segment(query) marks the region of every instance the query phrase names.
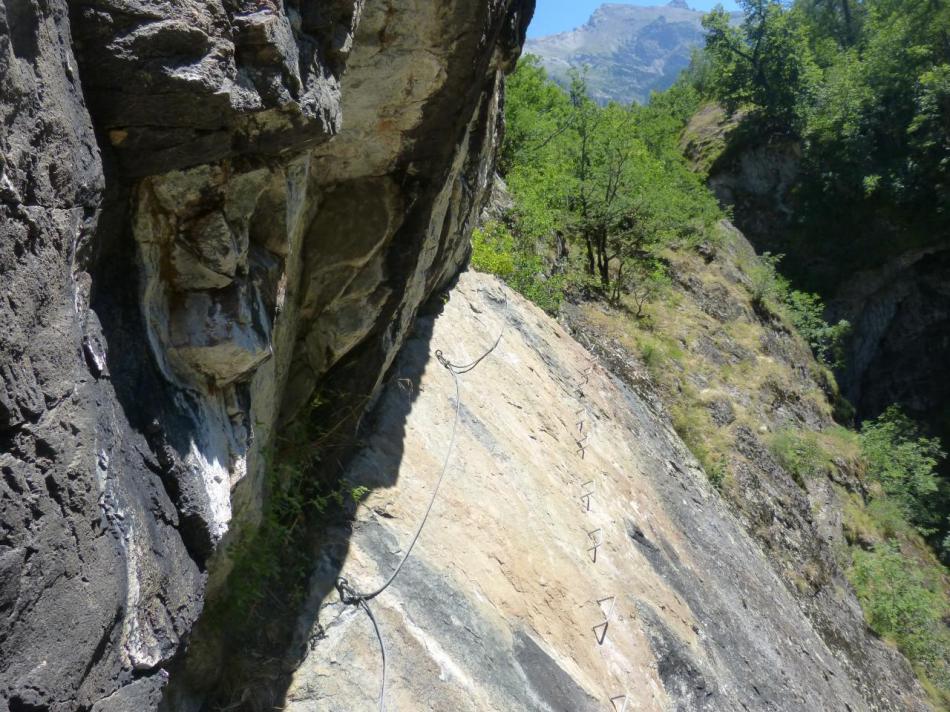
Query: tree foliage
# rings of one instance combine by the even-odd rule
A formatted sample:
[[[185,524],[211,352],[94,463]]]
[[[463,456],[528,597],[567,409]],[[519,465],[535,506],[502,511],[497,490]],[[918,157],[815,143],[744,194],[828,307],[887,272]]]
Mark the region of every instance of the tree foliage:
[[[840,320],[833,325],[824,319],[825,305],[818,294],[792,290],[786,296],[785,302],[792,321],[801,335],[808,343],[815,357],[825,365],[831,368],[838,368],[843,365],[844,353],[843,342],[851,331],[851,324],[846,320]]]
[[[886,494],[900,506],[905,517],[927,533],[929,528],[938,523],[934,496],[940,487],[936,468],[944,456],[939,439],[926,437],[921,434],[916,423],[909,418],[896,406],[891,406],[879,417],[864,423],[861,430],[862,451],[868,464],[868,474],[880,484]]]
[[[925,570],[903,555],[895,542],[881,543],[872,551],[857,550],[849,576],[856,590],[869,625],[879,634],[892,640],[899,648],[931,682],[943,690],[950,688],[950,634],[942,618],[949,613],[946,597],[940,593],[938,581],[941,573],[938,569]]]
[[[719,6],[703,18],[703,25],[707,32],[706,50],[716,67],[712,89],[731,111],[750,104],[758,107],[771,128],[779,130],[795,130],[798,125],[797,107],[808,89],[814,64],[803,27],[795,14],[788,12],[779,0],[742,0],[744,19],[739,27],[732,26],[728,14]]]
[[[662,264],[656,257],[663,247],[675,242],[699,242],[712,234],[714,225],[721,217],[720,210],[699,177],[688,171],[677,146],[678,134],[700,100],[697,91],[686,81],[655,97],[648,106],[597,105],[589,96],[583,73],[574,73],[568,93],[549,80],[535,57],[524,57],[507,84],[506,114],[507,134],[499,163],[515,201],[512,235],[519,250],[525,253],[551,255],[557,269],[577,270],[585,274],[576,281],[597,287],[607,298],[618,302],[624,294],[635,294],[639,306],[665,284]]]
[[[719,7],[704,18],[707,35],[704,89],[730,110],[747,109],[768,133],[780,132],[801,139],[805,166],[801,194],[806,210],[818,215],[841,213],[842,201],[872,210],[884,201],[915,217],[924,212],[946,225],[950,203],[947,172],[950,165],[950,4],[945,0],[796,0],[788,4],[774,0],[743,0],[744,20],[738,27],[730,25],[728,15]]]

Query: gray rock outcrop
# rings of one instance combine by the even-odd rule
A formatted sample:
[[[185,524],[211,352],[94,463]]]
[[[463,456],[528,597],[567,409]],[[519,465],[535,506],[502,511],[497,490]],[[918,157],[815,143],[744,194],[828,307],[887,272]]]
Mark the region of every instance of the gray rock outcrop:
[[[514,66],[533,1],[419,3],[352,0],[312,3],[295,0],[87,0],[3,0],[0,4],[0,279],[0,645],[0,705],[11,710],[149,710],[157,705],[172,662],[201,611],[207,586],[221,586],[229,568],[223,545],[237,530],[253,528],[261,506],[263,459],[276,428],[290,420],[335,367],[334,386],[361,403],[376,390],[423,301],[457,271],[467,255],[469,230],[487,195],[499,133],[502,73]]]
[[[798,710],[925,710],[910,667],[878,642],[865,641],[866,654],[885,661],[875,680],[832,644],[775,568],[773,553],[759,544],[715,490],[643,383],[637,390],[613,375],[560,325],[492,277],[466,271],[439,316],[421,316],[373,416],[371,435],[346,474],[351,481],[372,489],[352,526],[333,530],[313,573],[311,601],[300,620],[300,638],[310,644],[282,703],[294,712],[375,710],[382,664],[373,625],[360,608],[343,606],[330,590],[338,571],[360,590],[373,590],[389,577],[417,527],[449,447],[457,396],[454,380],[433,355],[437,349],[457,364],[476,359],[502,334],[498,347],[472,371],[459,377],[460,419],[447,473],[419,543],[392,586],[369,603],[387,647],[387,710],[518,710],[576,712],[591,710]]]

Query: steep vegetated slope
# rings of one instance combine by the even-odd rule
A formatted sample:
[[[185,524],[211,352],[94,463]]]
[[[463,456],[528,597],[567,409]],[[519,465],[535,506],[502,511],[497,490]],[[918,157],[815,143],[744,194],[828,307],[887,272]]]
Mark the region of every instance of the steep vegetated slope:
[[[902,631],[892,624],[885,632],[909,653],[922,653],[914,662],[935,684],[946,685],[946,630],[941,619],[947,605],[945,571],[926,544],[870,475],[860,436],[835,423],[833,415],[838,397],[832,375],[814,359],[808,344],[780,308],[764,313],[751,296],[761,264],[745,238],[730,226],[711,259],[692,252],[669,251],[670,290],[646,309],[646,318],[633,319],[630,310],[596,303],[566,304],[562,315],[584,344],[599,345],[606,358],[613,358],[622,369],[632,353],[641,380],[657,388],[675,427],[746,528],[768,553],[769,561],[839,659],[845,660],[854,677],[864,679],[869,669],[883,670],[904,664],[869,629],[853,588],[857,563],[867,554],[884,557],[895,543],[909,559],[891,573],[916,585],[919,571],[924,581],[911,595],[920,595],[914,615],[900,617],[897,608],[910,602],[889,591],[878,601],[862,597],[865,606],[893,606],[891,613],[922,639],[901,638]],[[859,595],[878,593],[858,585]]]
[[[908,621],[944,616],[945,602],[936,599],[935,570],[907,539],[906,534],[922,534],[945,562],[950,544],[950,483],[943,445],[950,434],[946,421],[947,384],[943,365],[947,358],[947,151],[950,146],[950,44],[950,9],[942,3],[866,0],[826,4],[800,0],[789,5],[759,1],[747,3],[745,20],[737,28],[718,10],[703,21],[709,32],[705,50],[689,80],[705,99],[717,102],[698,111],[683,135],[684,147],[698,168],[708,171],[712,187],[759,250],[770,251],[769,265],[781,269],[804,296],[787,300],[793,312],[828,305],[824,316],[851,332],[832,361],[861,428],[860,451],[874,486],[864,521],[885,537],[863,537],[872,554],[855,553],[852,576],[874,629],[896,638],[902,650],[930,675],[942,705],[947,706],[947,626],[943,622],[925,637]],[[805,331],[830,333],[831,325],[808,316]]]
[[[848,319],[853,330],[839,373],[842,388],[862,419],[876,417],[895,403],[946,441],[950,435],[947,416],[948,302],[948,151],[950,147],[950,11],[946,4],[906,0],[851,0],[830,4],[800,0],[786,7],[770,2],[750,2],[748,18],[741,27],[728,27],[724,14],[710,16],[708,49],[696,78],[700,91],[726,109],[706,108],[686,133],[692,154],[710,170],[711,182],[723,200],[735,206],[735,220],[759,250],[784,255],[783,270],[801,289],[821,293],[833,320]],[[933,541],[937,546],[948,530],[950,487],[945,483],[933,498]],[[754,57],[744,50],[757,47]]]
[[[829,320],[847,320],[852,327],[852,337],[845,345],[847,352],[837,373],[842,389],[861,417],[875,417],[896,402],[946,440],[946,379],[939,377],[947,358],[947,247],[941,227],[908,224],[909,215],[876,215],[871,203],[859,207],[842,205],[842,210],[851,213],[845,224],[813,216],[806,219],[800,193],[804,170],[801,144],[789,138],[764,137],[741,127],[742,112],[730,117],[721,107],[710,103],[697,113],[684,134],[684,149],[700,170],[709,172],[711,187],[724,204],[733,206],[735,219],[759,250],[782,256],[782,271],[801,287],[821,293],[827,302]],[[925,222],[934,218],[925,211],[911,220]]]
[[[316,462],[312,449],[290,469],[282,435],[323,422],[312,406],[318,388],[342,440],[373,395],[413,322],[418,305],[454,275],[469,250],[468,233],[489,185],[499,130],[502,74],[514,64],[534,5],[532,1],[413,3],[353,0],[322,2],[227,0],[201,1],[5,0],[0,7],[0,350],[0,704],[12,710],[148,710],[156,707],[175,663],[204,604],[242,592],[235,617],[205,637],[218,642],[231,625],[253,627],[281,552],[293,549],[315,507],[288,508]],[[224,668],[224,649],[211,642],[203,647],[202,690],[173,678],[174,709],[197,708]],[[290,596],[280,606],[292,616]]]
[[[906,664],[894,647],[910,658],[934,705],[944,709],[950,691],[947,574],[922,535],[930,533],[924,513],[936,488],[941,448],[897,410],[865,423],[860,433],[842,426],[852,423],[850,405],[840,396],[831,368],[842,363],[847,325],[826,322],[819,297],[793,288],[777,269],[777,259],[759,255],[692,182],[679,148],[681,131],[702,102],[696,87],[685,79],[645,107],[596,109],[582,101],[578,85],[568,102],[529,61],[514,75],[508,109],[512,129],[502,162],[513,198],[509,212],[476,234],[474,265],[498,274],[552,313],[559,313],[578,338],[628,381],[657,394],[675,427],[753,538],[768,552],[769,562],[813,625],[862,691],[866,705],[899,704],[874,682],[900,675]],[[630,191],[624,200],[612,198],[604,186]],[[721,139],[712,131],[703,140],[712,147]],[[774,171],[762,171],[763,180],[782,180]]]

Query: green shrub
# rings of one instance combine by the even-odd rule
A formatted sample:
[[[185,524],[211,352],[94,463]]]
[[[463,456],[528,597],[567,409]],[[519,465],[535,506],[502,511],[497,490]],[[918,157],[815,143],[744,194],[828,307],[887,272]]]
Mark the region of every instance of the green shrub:
[[[712,462],[706,470],[707,476],[710,482],[717,490],[721,490],[723,487],[725,482],[727,471],[725,464],[721,461]]]
[[[851,329],[850,322],[841,319],[836,325],[829,324],[824,318],[825,307],[819,295],[793,290],[785,296],[784,302],[791,320],[799,332],[808,343],[817,359],[831,368],[840,368],[843,364],[843,344]]]
[[[684,357],[684,353],[674,340],[661,337],[645,330],[638,330],[635,339],[638,352],[648,371],[654,379],[661,381],[665,371],[674,366],[681,367]]]
[[[796,329],[809,345],[816,358],[823,364],[831,368],[838,368],[843,365],[844,343],[851,330],[851,324],[844,319],[831,326],[824,318],[825,306],[818,294],[792,290],[789,281],[779,272],[778,267],[784,255],[765,252],[746,270],[750,281],[749,287],[753,305],[760,313],[784,316]]]
[[[907,537],[913,533],[914,528],[907,520],[903,509],[899,503],[886,495],[873,498],[866,506],[866,510],[877,530],[886,538],[895,538],[899,536]]]
[[[804,487],[807,479],[821,475],[828,471],[831,463],[828,455],[822,447],[815,433],[811,432],[802,432],[791,429],[787,429],[778,432],[771,439],[769,443],[770,450],[775,458],[800,486]]]
[[[556,314],[564,297],[565,279],[563,275],[548,275],[542,258],[517,243],[513,234],[501,222],[493,221],[473,231],[471,266],[476,270],[496,275],[517,291],[550,314]]]
[[[654,341],[646,340],[641,344],[641,357],[651,374],[665,362],[665,358],[661,348]]]
[[[944,456],[939,439],[921,436],[917,425],[896,406],[890,406],[882,415],[863,424],[861,431],[861,443],[862,453],[867,462],[869,476],[881,485],[884,492],[899,505],[905,517],[916,525],[926,534],[932,533],[933,527],[940,524],[933,499],[939,488],[937,467]]]
[[[784,301],[789,291],[789,283],[778,271],[778,265],[785,255],[774,255],[769,252],[763,252],[747,271],[750,281],[750,291],[753,304],[757,309],[776,312]]]
[[[495,275],[507,281],[512,278],[516,270],[514,255],[514,239],[500,223],[492,222],[485,226],[477,228],[473,231],[471,265],[476,270]]]
[[[875,547],[873,551],[854,550],[854,564],[849,572],[849,577],[859,597],[869,625],[880,635],[892,641],[931,682],[945,693],[950,687],[948,668],[950,664],[950,636],[942,618],[950,612],[946,598],[938,589],[938,580],[941,573],[938,569],[926,570],[903,556],[895,543],[884,543]]]

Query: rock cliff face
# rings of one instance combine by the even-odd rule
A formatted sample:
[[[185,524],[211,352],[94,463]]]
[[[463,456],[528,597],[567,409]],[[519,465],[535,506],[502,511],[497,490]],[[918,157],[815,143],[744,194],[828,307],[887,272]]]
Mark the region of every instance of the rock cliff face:
[[[950,442],[950,380],[945,377],[946,365],[950,360],[950,244],[936,244],[931,247],[908,250],[892,263],[876,269],[858,272],[841,286],[831,307],[836,316],[847,319],[855,326],[847,357],[848,366],[841,379],[842,389],[862,414],[875,415],[894,403],[900,403],[909,415],[928,424],[944,443]]]
[[[804,596],[783,576],[775,554],[795,548],[784,539],[807,533],[805,523],[773,521],[772,547],[764,550],[726,506],[674,431],[641,365],[602,338],[604,363],[574,341],[564,328],[490,277],[465,272],[439,316],[421,317],[394,368],[392,378],[368,424],[371,435],[346,474],[354,482],[372,489],[353,526],[336,529],[317,562],[309,604],[299,623],[299,644],[310,651],[298,666],[283,702],[285,710],[374,710],[383,668],[373,625],[361,609],[341,605],[331,586],[339,570],[357,589],[371,590],[388,578],[408,543],[427,504],[448,447],[452,447],[447,477],[417,547],[393,585],[370,604],[387,648],[387,709],[398,710],[723,710],[923,710],[922,694],[905,662],[867,634],[851,593],[833,591],[844,582],[821,584]],[[759,474],[750,466],[748,490],[777,505],[773,516],[810,517],[804,495],[777,469]],[[433,353],[464,364],[483,354],[501,332],[500,345],[472,371],[461,376],[457,405],[454,380]],[[810,612],[839,595],[839,640]],[[456,406],[461,410],[454,445],[450,435]],[[844,650],[856,643],[857,658]],[[628,378],[614,377],[602,363]]]
[[[516,59],[534,5],[531,0],[428,3],[351,0],[315,3],[292,0],[87,0],[4,0],[0,6],[0,284],[0,472],[0,705],[11,710],[147,710],[157,706],[168,670],[201,610],[205,587],[222,585],[229,567],[221,545],[238,530],[253,528],[261,506],[263,458],[279,425],[290,420],[332,370],[336,390],[360,404],[375,392],[423,301],[455,273],[467,255],[469,229],[485,198],[499,132],[502,75]]]
[[[0,377],[0,707],[15,712],[200,710],[209,698],[180,671],[213,678],[221,657],[204,658],[194,630],[205,602],[233,584],[231,545],[257,529],[267,492],[265,473],[277,438],[323,393],[351,429],[377,396],[379,405],[364,429],[371,436],[344,476],[373,490],[354,526],[336,526],[319,546],[308,598],[282,668],[286,708],[352,710],[374,704],[379,660],[368,621],[327,594],[338,571],[364,587],[385,574],[405,542],[450,440],[453,382],[430,353],[437,347],[459,362],[480,354],[504,324],[500,348],[461,381],[460,427],[445,489],[418,550],[392,588],[373,604],[390,648],[390,702],[395,709],[599,710],[627,694],[629,709],[922,709],[920,690],[897,654],[869,638],[850,594],[827,577],[811,605],[785,574],[814,553],[788,539],[811,526],[808,501],[775,472],[748,472],[749,507],[731,515],[670,427],[657,396],[609,374],[556,324],[490,279],[465,274],[438,319],[420,307],[451,282],[466,258],[469,232],[487,197],[500,128],[502,74],[514,65],[533,1],[255,0],[0,0]],[[813,411],[794,401],[774,409],[785,417],[807,417]],[[844,612],[833,626],[824,617],[837,602]],[[746,434],[748,458],[757,457],[755,436]]]
[[[786,140],[774,140],[766,144],[745,144],[730,139],[741,117],[728,118],[720,108],[707,105],[694,116],[684,134],[683,149],[699,168],[709,169],[709,185],[722,203],[733,207],[737,224],[759,250],[786,255],[785,264],[798,277],[811,280],[810,289],[821,286],[832,323],[845,318],[854,326],[840,379],[843,393],[854,405],[860,418],[877,416],[890,404],[897,403],[944,438],[950,437],[950,420],[945,409],[950,386],[942,374],[950,349],[947,326],[950,302],[946,285],[950,267],[950,245],[945,236],[936,234],[910,238],[911,244],[901,248],[913,230],[868,216],[843,228],[849,232],[834,239],[804,239],[794,232],[800,219],[794,191],[800,172],[800,147]]]

